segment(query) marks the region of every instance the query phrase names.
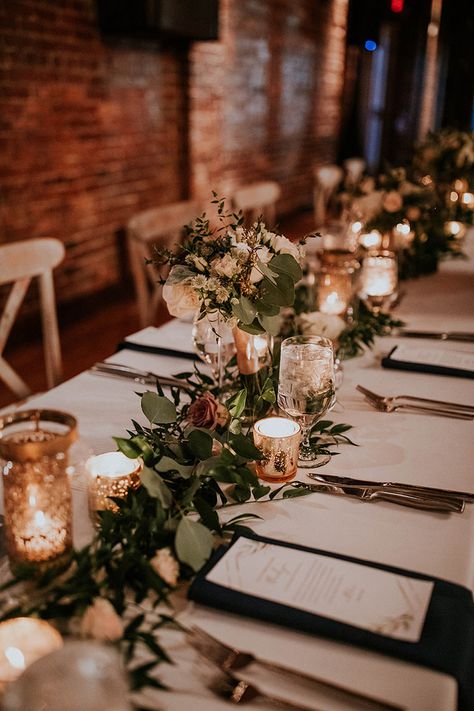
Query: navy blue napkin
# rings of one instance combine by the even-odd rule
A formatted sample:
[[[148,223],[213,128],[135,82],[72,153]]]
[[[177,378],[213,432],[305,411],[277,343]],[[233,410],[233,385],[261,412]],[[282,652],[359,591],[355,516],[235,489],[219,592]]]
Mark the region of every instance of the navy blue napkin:
[[[117,347],[117,351],[125,350],[130,350],[152,354],[197,361],[201,360],[199,356],[195,353],[176,350],[164,347],[140,344],[129,341],[121,341]]]
[[[381,365],[385,368],[426,373],[437,374],[447,376],[459,377],[472,379],[474,376],[474,372],[469,370],[426,363],[414,363],[395,359],[397,346],[395,346],[386,357],[382,358]]]
[[[471,592],[462,586],[418,573],[338,554],[275,540],[247,532],[244,537],[288,548],[310,552],[360,564],[420,580],[432,581],[434,586],[420,640],[416,642],[401,641],[304,611],[235,591],[207,581],[205,576],[224,554],[228,550],[228,546],[221,547],[193,581],[189,591],[190,599],[209,606],[332,639],[370,649],[451,675],[457,680],[459,689],[458,702],[459,711],[471,711],[474,707],[474,605]]]

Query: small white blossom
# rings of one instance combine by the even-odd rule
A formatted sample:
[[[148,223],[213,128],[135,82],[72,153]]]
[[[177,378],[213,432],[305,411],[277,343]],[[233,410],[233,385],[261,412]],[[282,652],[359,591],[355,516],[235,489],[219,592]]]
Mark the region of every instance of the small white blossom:
[[[149,561],[154,571],[169,585],[174,587],[177,584],[179,576],[179,563],[173,555],[170,548],[166,547],[156,551],[155,556]]]
[[[95,598],[92,604],[86,610],[81,620],[80,627],[80,631],[83,636],[92,638],[101,641],[115,641],[119,639],[123,636],[123,624],[122,620],[116,612],[112,604],[106,598]]]

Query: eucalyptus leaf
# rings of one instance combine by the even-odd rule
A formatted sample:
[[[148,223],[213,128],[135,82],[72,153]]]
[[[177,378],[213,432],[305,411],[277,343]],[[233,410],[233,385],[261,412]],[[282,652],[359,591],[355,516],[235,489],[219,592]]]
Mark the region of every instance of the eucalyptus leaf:
[[[213,439],[211,435],[199,429],[193,429],[188,436],[188,446],[194,456],[201,460],[208,459],[212,453]]]
[[[280,315],[270,315],[259,314],[258,318],[264,330],[271,335],[276,336],[278,335],[281,327],[281,319]]]
[[[248,460],[259,460],[263,458],[262,452],[254,445],[250,438],[242,434],[234,435],[229,439],[229,446],[235,451],[235,453]]]
[[[126,456],[130,458],[134,459],[138,458],[141,454],[141,450],[139,446],[131,440],[119,437],[113,437],[113,438],[117,445],[117,448]]]
[[[233,314],[238,318],[240,322],[247,324],[251,324],[256,315],[256,310],[251,300],[244,296],[241,296],[238,303],[233,305],[232,308]]]
[[[162,456],[160,460],[156,463],[155,468],[158,472],[168,472],[175,471],[179,473],[181,477],[186,479],[190,477],[194,469],[194,465],[187,465],[181,464],[175,460],[170,457],[166,456]]]
[[[268,266],[274,271],[286,274],[290,276],[295,284],[297,282],[302,278],[303,274],[301,267],[292,255],[283,253],[284,254],[279,254],[273,257]]]
[[[226,402],[226,407],[230,414],[234,418],[239,418],[242,414],[244,410],[246,405],[247,395],[247,391],[245,388],[240,390],[236,393],[230,398]]]
[[[183,517],[180,521],[177,527],[175,539],[175,548],[178,559],[182,562],[188,565],[196,572],[203,566],[210,556],[213,546],[213,536],[209,529],[199,522]]]
[[[162,478],[155,470],[145,466],[140,475],[142,483],[145,487],[150,495],[151,496],[158,499],[164,509],[168,509],[172,505],[173,499],[171,491]]]
[[[151,424],[167,424],[175,422],[177,417],[176,406],[169,399],[151,391],[148,391],[143,394],[141,401],[141,407],[144,414]]]

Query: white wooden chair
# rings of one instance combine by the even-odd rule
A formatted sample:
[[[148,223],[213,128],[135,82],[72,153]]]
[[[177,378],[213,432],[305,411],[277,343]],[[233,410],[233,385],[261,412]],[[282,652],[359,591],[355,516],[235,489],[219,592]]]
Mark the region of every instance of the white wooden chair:
[[[313,194],[314,216],[316,226],[320,226],[324,224],[331,199],[342,180],[344,175],[343,169],[335,164],[327,164],[329,165],[318,166],[314,168],[314,190]]]
[[[156,312],[162,298],[162,288],[158,281],[160,276],[156,268],[152,264],[147,265],[146,260],[152,257],[154,244],[171,249],[180,242],[183,231],[183,226],[198,217],[201,211],[201,203],[194,201],[182,201],[150,209],[136,214],[129,221],[127,227],[127,238],[133,278],[135,287],[140,321],[142,327],[152,325]]]
[[[355,187],[359,182],[363,174],[366,167],[366,162],[363,158],[357,157],[352,157],[345,160],[343,164],[346,172],[345,184],[350,188]]]
[[[0,246],[0,285],[12,284],[10,291],[0,318],[0,378],[20,398],[30,395],[31,391],[27,384],[9,364],[2,355],[14,322],[32,279],[37,277],[39,282],[44,354],[48,388],[54,387],[61,381],[62,367],[52,270],[64,259],[65,251],[64,246],[58,239],[47,239],[26,240]]]
[[[235,191],[232,199],[233,205],[236,210],[242,210],[249,225],[255,222],[260,216],[264,217],[267,227],[271,228],[275,226],[276,216],[276,203],[281,195],[281,189],[278,183],[271,181],[263,181],[251,184]]]

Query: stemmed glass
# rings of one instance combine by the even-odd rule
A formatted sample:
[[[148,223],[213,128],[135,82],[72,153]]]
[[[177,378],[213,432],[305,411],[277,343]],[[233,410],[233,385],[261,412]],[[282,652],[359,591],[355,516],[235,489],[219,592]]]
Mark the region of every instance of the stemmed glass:
[[[329,461],[329,456],[318,456],[310,441],[311,430],[316,421],[334,404],[335,398],[334,371],[334,355],[332,343],[329,339],[318,336],[296,336],[284,340],[281,346],[281,354],[278,393],[278,406],[290,417],[300,424],[303,434],[298,463],[301,467],[321,466]]]
[[[236,353],[233,335],[231,330],[218,313],[212,313],[194,322],[193,329],[193,341],[195,350],[202,360],[210,366],[214,380],[221,390],[223,386],[223,376],[225,367]]]

